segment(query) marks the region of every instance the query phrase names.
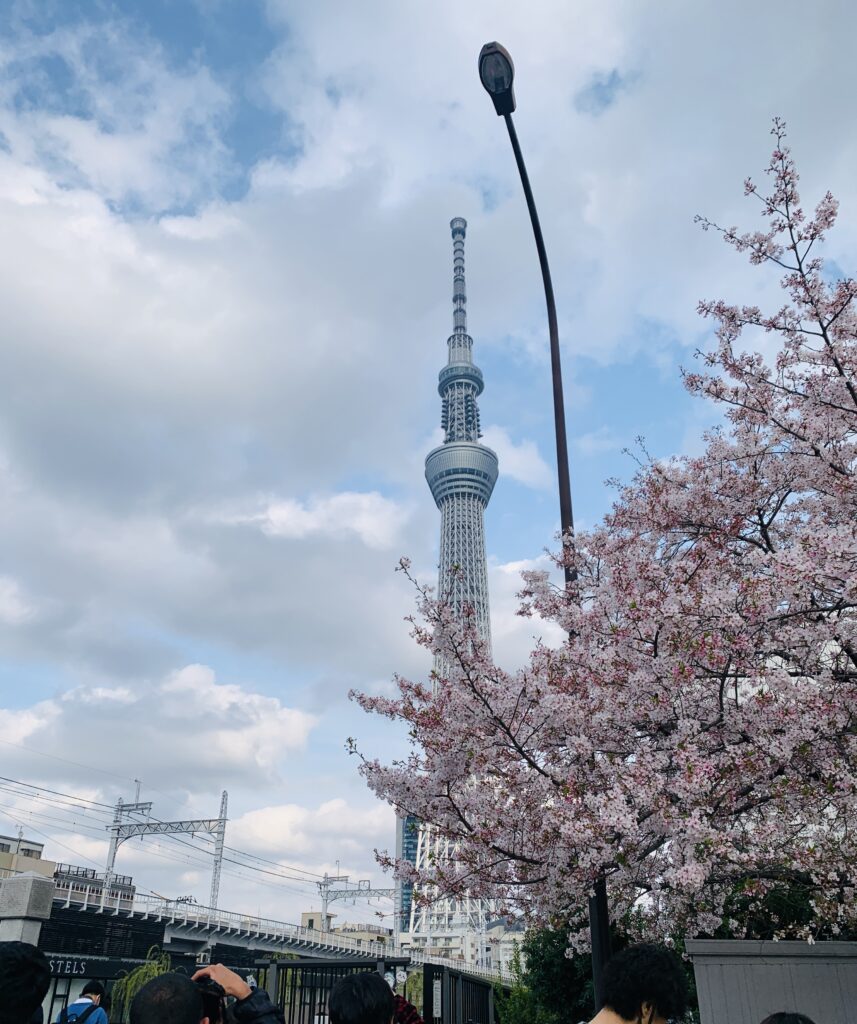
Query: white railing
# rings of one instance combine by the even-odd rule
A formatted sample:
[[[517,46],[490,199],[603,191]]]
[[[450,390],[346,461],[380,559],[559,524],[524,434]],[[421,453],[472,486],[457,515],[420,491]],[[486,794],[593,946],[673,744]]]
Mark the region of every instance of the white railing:
[[[500,968],[495,969],[470,965],[466,961],[436,956],[411,948],[404,949],[394,941],[384,942],[357,940],[341,934],[313,929],[272,919],[258,918],[243,914],[204,907],[198,904],[183,903],[138,895],[134,901],[134,911],[182,926],[206,929],[222,929],[241,932],[274,942],[300,943],[342,952],[353,952],[366,956],[382,958],[392,956],[409,957],[413,963],[429,963],[445,966],[490,980],[506,980],[504,971]]]

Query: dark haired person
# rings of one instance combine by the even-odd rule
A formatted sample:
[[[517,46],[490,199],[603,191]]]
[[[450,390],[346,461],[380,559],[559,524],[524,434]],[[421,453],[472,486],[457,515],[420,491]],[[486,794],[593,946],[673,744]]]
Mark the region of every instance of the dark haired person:
[[[84,986],[78,999],[61,1011],[57,1019],[57,1024],[108,1024],[108,1016],[100,1004],[105,995],[105,987],[98,981],[89,981]]]
[[[379,973],[370,970],[347,975],[339,980],[331,991],[328,1004],[330,1024],[391,1024],[394,1013],[394,995],[389,985]]]
[[[199,1024],[208,1018],[203,1018],[203,1004],[201,990],[186,976],[173,973],[165,973],[150,980],[141,988],[132,1001],[129,1012],[129,1024]]]
[[[214,964],[198,970],[190,980],[186,976],[169,973],[154,978],[141,988],[131,1005],[129,1018],[130,1024],[208,1024],[209,1017],[204,1014],[202,991],[196,981],[209,979],[221,986],[225,995],[234,997],[236,1001],[228,1010],[238,1024],[284,1024],[283,1013],[272,1004],[264,989],[253,989],[239,975],[220,964]]]
[[[411,1003],[402,995],[394,993],[394,1020],[395,1024],[425,1024],[416,1007]]]
[[[684,969],[678,956],[663,946],[645,943],[632,946],[614,955],[606,965],[603,978],[603,1006],[589,1024],[668,1024],[669,1019],[680,1019],[685,1013],[687,1001],[687,983]]]
[[[810,1018],[801,1013],[784,1011],[780,1011],[770,1015],[763,1020],[760,1024],[815,1024]]]
[[[1,941],[0,946],[0,1024],[28,1024],[32,1021],[41,1019],[41,1004],[47,993],[50,982],[50,966],[44,955],[33,945],[18,941]]]

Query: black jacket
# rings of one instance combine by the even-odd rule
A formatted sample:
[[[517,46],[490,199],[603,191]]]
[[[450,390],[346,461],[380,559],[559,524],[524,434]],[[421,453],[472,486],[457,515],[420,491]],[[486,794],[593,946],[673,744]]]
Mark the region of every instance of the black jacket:
[[[231,1010],[237,1024],[284,1024],[284,1016],[282,1011],[277,1007],[273,1005],[266,991],[261,988],[255,988],[251,994],[244,999],[233,1004]]]

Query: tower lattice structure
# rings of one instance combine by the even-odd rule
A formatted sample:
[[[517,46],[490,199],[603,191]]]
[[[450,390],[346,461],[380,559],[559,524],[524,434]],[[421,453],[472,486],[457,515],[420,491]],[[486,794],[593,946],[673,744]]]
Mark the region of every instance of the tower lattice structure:
[[[472,359],[473,341],[467,330],[464,244],[467,224],[463,218],[454,218],[450,223],[453,245],[453,332],[448,341],[448,361],[439,374],[438,390],[442,401],[443,443],[428,454],[425,465],[425,476],[441,515],[441,529],[438,594],[458,615],[471,608],[479,636],[489,649],[491,640],[484,525],[484,513],[498,476],[497,454],[479,441],[481,436],[478,399],[484,389],[483,375]],[[479,963],[484,952],[484,930],[491,906],[484,900],[463,896],[457,899],[437,898],[418,906],[408,895],[411,943]],[[416,866],[423,869],[455,858],[455,847],[431,828],[405,818],[405,827],[417,830]],[[436,662],[437,673],[445,675],[445,665]]]

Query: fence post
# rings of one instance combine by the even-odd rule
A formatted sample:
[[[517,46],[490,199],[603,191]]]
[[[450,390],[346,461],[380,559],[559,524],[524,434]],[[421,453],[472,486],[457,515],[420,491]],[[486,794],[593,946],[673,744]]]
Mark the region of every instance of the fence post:
[[[278,997],[279,965],[276,961],[272,959],[266,971],[266,991],[271,1001],[275,1006],[278,1005]]]

